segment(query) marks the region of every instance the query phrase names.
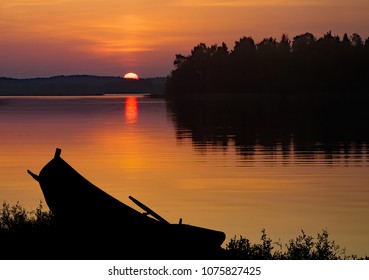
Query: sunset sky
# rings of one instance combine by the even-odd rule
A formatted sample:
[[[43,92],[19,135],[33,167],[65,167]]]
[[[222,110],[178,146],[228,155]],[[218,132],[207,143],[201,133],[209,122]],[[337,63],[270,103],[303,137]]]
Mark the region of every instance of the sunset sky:
[[[283,33],[288,34],[290,38],[309,31],[318,37],[331,30],[333,34],[341,37],[345,32],[350,35],[356,32],[365,40],[369,35],[369,0],[245,0],[241,1],[209,0],[180,0],[176,1],[164,0],[137,0],[133,1],[111,0],[1,0],[0,8],[0,77],[26,78],[81,74],[112,76],[121,76],[128,72],[135,72],[141,77],[167,76],[173,68],[175,54],[187,55],[194,46],[202,42],[208,45],[226,43],[231,50],[234,46],[234,42],[244,36],[251,36],[258,42],[266,37],[274,37],[279,40]]]

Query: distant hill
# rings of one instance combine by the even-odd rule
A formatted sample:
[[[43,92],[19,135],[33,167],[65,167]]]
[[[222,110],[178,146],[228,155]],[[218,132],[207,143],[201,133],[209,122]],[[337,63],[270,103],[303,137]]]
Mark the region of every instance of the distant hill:
[[[0,95],[18,95],[22,96],[39,95],[99,95],[109,93],[149,93],[157,95],[163,93],[166,81],[166,78],[162,77],[133,80],[124,79],[120,77],[99,76],[79,75],[74,75],[72,76],[56,76],[48,78],[15,79],[13,78],[0,78]]]

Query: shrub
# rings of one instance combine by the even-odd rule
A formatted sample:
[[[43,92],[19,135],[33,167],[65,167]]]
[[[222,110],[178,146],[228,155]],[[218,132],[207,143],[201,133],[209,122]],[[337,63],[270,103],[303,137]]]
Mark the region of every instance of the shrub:
[[[318,233],[316,240],[311,236],[307,235],[302,229],[302,234],[294,239],[289,240],[288,244],[285,244],[285,250],[283,250],[283,246],[280,241],[273,243],[271,239],[267,237],[265,229],[262,230],[261,244],[252,244],[248,239],[240,236],[239,240],[235,237],[230,240],[225,249],[230,258],[241,259],[259,259],[257,260],[274,259],[301,260],[327,260],[348,259],[357,258],[357,256],[345,256],[345,249],[341,249],[334,241],[329,240],[329,235],[326,229],[321,232],[323,233]],[[272,244],[278,245],[279,249],[274,251]]]
[[[34,211],[28,211],[17,202],[15,205],[11,206],[7,203],[3,202],[2,208],[0,211],[0,233],[20,233],[24,234],[28,233],[37,232],[50,229],[53,223],[53,214],[49,211],[44,211],[42,203],[41,201],[39,205]]]

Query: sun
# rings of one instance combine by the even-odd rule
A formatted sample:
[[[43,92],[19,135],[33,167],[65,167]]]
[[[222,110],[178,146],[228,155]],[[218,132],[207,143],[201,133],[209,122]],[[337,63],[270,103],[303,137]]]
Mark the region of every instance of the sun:
[[[139,78],[137,74],[132,72],[130,72],[124,75],[124,79],[138,80]]]

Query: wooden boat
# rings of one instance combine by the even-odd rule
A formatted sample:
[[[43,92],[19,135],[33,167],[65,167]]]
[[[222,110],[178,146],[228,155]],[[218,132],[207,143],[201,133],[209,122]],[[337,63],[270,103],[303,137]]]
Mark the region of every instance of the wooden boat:
[[[129,198],[145,211],[142,213],[128,206],[102,190],[90,182],[81,175],[65,161],[61,157],[61,149],[56,149],[54,158],[44,166],[38,175],[28,171],[33,178],[38,181],[48,206],[54,215],[57,226],[57,241],[53,245],[59,245],[59,249],[66,250],[82,248],[85,253],[79,256],[85,258],[93,258],[92,252],[105,250],[107,254],[113,250],[119,249],[116,258],[209,258],[218,250],[225,239],[225,234],[220,231],[184,224],[181,221],[177,224],[170,223],[141,202],[131,196]]]

